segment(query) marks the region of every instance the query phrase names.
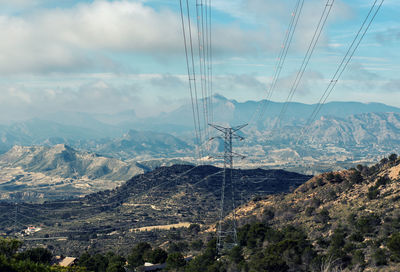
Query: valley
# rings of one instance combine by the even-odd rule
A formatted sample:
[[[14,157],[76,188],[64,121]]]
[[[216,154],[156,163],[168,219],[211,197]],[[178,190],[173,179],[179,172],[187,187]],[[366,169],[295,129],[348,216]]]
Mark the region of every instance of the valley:
[[[213,224],[218,217],[218,209],[221,196],[221,189],[222,169],[211,166],[203,166],[176,165],[169,167],[161,167],[150,172],[138,175],[114,189],[90,194],[84,197],[60,201],[47,201],[42,204],[32,204],[24,203],[14,204],[4,202],[0,204],[0,231],[10,235],[15,234],[15,225],[18,232],[30,225],[41,226],[41,231],[24,238],[28,239],[40,237],[68,237],[67,241],[60,242],[56,240],[46,242],[56,252],[75,255],[89,247],[94,250],[126,250],[134,243],[145,237],[154,242],[165,241],[167,233],[153,226],[175,225],[174,229],[181,224],[187,225],[194,224],[204,225]],[[281,170],[269,170],[255,169],[253,170],[234,170],[235,190],[235,207],[259,195],[282,193],[291,191],[312,177]],[[10,211],[15,211],[18,221],[17,225],[13,224],[12,220],[9,216]],[[153,231],[138,231],[144,228],[153,228]]]

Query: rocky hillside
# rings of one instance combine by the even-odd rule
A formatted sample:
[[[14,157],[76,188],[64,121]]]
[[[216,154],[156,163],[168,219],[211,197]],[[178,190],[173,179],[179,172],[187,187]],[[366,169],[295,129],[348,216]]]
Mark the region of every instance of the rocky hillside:
[[[317,251],[330,256],[334,259],[338,259],[337,265],[348,269],[357,267],[366,271],[399,271],[398,259],[396,246],[400,248],[400,240],[395,240],[400,230],[400,160],[396,155],[392,155],[388,158],[384,158],[377,164],[370,167],[358,165],[356,169],[326,173],[316,176],[296,189],[293,193],[269,196],[252,201],[238,209],[237,213],[241,218],[242,223],[258,220],[279,228],[289,225],[293,225],[304,229]]]
[[[193,153],[192,148],[184,141],[176,137],[166,133],[159,133],[147,131],[142,131],[130,130],[121,137],[102,143],[97,143],[96,146],[87,145],[87,149],[91,150],[98,153],[113,157],[126,159],[131,158],[141,159],[158,158],[171,158],[179,156],[183,157]]]
[[[100,156],[94,153],[84,152],[80,152],[64,144],[60,144],[52,147],[40,146],[27,147],[15,146],[6,153],[0,156],[0,190],[3,199],[16,199],[20,198],[26,200],[61,198],[67,198],[80,196],[102,190],[114,188],[126,180],[136,175],[144,172],[144,169],[134,162],[130,163],[124,162],[116,159]]]

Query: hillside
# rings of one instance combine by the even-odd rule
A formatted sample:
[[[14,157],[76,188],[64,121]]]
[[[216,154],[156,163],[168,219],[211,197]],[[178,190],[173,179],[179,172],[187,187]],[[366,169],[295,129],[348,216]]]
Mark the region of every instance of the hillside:
[[[146,131],[137,131],[132,129],[122,136],[103,143],[98,143],[94,146],[88,144],[86,148],[95,152],[109,156],[126,159],[132,158],[139,159],[162,158],[184,157],[193,152],[190,145],[184,141],[172,135],[166,133]]]
[[[42,225],[42,230],[31,237],[42,237],[46,235],[53,237],[68,237],[67,241],[49,241],[56,251],[64,254],[81,253],[89,245],[93,248],[104,252],[108,250],[125,250],[138,240],[143,239],[155,242],[164,242],[168,240],[168,234],[157,231],[143,232],[135,230],[145,227],[152,229],[153,226],[177,226],[176,224],[186,225],[196,223],[203,225],[215,222],[218,217],[218,211],[222,180],[222,169],[211,166],[205,166],[176,165],[169,167],[160,167],[153,171],[135,176],[124,184],[115,189],[103,191],[89,195],[83,198],[39,204],[20,203],[16,208],[14,204],[0,203],[0,232],[11,234],[15,226],[9,216],[10,209],[18,209],[18,231],[29,225]],[[236,196],[236,206],[260,194],[269,194],[286,192],[302,184],[312,177],[280,170],[269,170],[256,169],[252,170],[234,170]]]
[[[355,169],[327,173],[316,176],[296,189],[293,193],[281,195],[272,195],[252,201],[238,209],[237,213],[242,223],[260,221],[277,228],[292,225],[303,229],[317,251],[330,256],[334,259],[338,259],[337,266],[352,268],[358,267],[367,271],[396,271],[400,268],[392,240],[395,234],[400,232],[400,161],[394,154],[387,159],[383,159],[377,164],[370,167],[360,165]],[[340,246],[334,246],[333,242]],[[362,259],[356,259],[363,255]]]
[[[15,146],[6,153],[0,156],[0,191],[2,199],[18,199],[26,201],[41,201],[54,198],[68,198],[81,196],[98,191],[108,189],[112,189],[126,180],[136,175],[144,172],[144,169],[134,162],[128,163],[116,159],[100,156],[94,153],[84,152],[78,151],[64,144],[60,144],[52,147],[40,146],[25,147],[21,146]]]

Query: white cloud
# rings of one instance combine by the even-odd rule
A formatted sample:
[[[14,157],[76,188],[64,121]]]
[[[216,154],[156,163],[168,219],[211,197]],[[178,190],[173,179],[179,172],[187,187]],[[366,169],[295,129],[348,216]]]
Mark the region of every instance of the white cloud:
[[[114,1],[97,0],[91,3],[81,3],[69,8],[53,8],[45,9],[40,7],[18,15],[0,15],[0,22],[0,73],[37,73],[83,71],[97,70],[116,71],[125,62],[114,58],[118,54],[129,58],[136,54],[149,57],[170,58],[183,55],[183,41],[179,14],[167,8],[156,9],[140,1],[130,1],[126,0]],[[270,35],[265,35],[262,29],[251,30],[242,28],[239,24],[222,25],[215,22],[213,32],[213,48],[215,54],[256,55],[274,47]]]
[[[140,3],[125,1],[118,1],[110,2],[99,0],[89,4],[81,4],[69,9],[43,9],[21,17],[4,15],[0,17],[0,33],[2,41],[0,45],[0,72],[42,72],[79,69],[79,67],[92,68],[97,57],[99,51],[152,53],[160,53],[181,50],[176,41],[181,41],[179,29],[180,25],[176,14],[166,10],[157,11]]]
[[[268,42],[262,44],[266,50],[277,50],[283,41],[296,1],[291,1],[285,0],[281,1],[269,0],[215,0],[212,5],[217,9],[229,14],[235,18],[254,24],[258,27],[262,26],[264,30],[264,36],[267,37]],[[307,48],[312,38],[321,15],[327,1],[314,0],[309,1],[305,1],[299,21],[296,30],[291,49],[297,52],[304,52]],[[336,0],[333,6],[328,21],[328,25],[334,22],[342,20],[347,20],[353,16],[353,12],[349,6],[342,1]],[[319,44],[327,47],[329,40],[327,31],[328,26],[326,26],[321,36]]]

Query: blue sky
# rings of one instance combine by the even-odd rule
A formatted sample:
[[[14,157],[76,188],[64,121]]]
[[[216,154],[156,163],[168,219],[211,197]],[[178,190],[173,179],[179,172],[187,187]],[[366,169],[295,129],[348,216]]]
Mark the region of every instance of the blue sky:
[[[140,117],[171,110],[189,99],[188,85],[178,0],[99,0],[95,1],[51,0],[0,0],[0,33],[2,42],[0,46],[0,121],[24,119],[58,111],[76,111],[113,113],[125,110],[134,109]],[[274,71],[275,62],[296,0],[212,0],[214,92],[239,101],[264,99]],[[400,107],[400,46],[400,1],[386,0],[350,64],[328,100],[341,101],[380,102]],[[336,0],[326,26],[299,87],[294,96],[294,101],[316,103],[346,51],[373,2],[369,0]],[[320,0],[306,0],[295,36],[272,99],[276,101],[284,101],[299,67],[326,1]],[[194,9],[195,1],[191,0],[191,4]]]

